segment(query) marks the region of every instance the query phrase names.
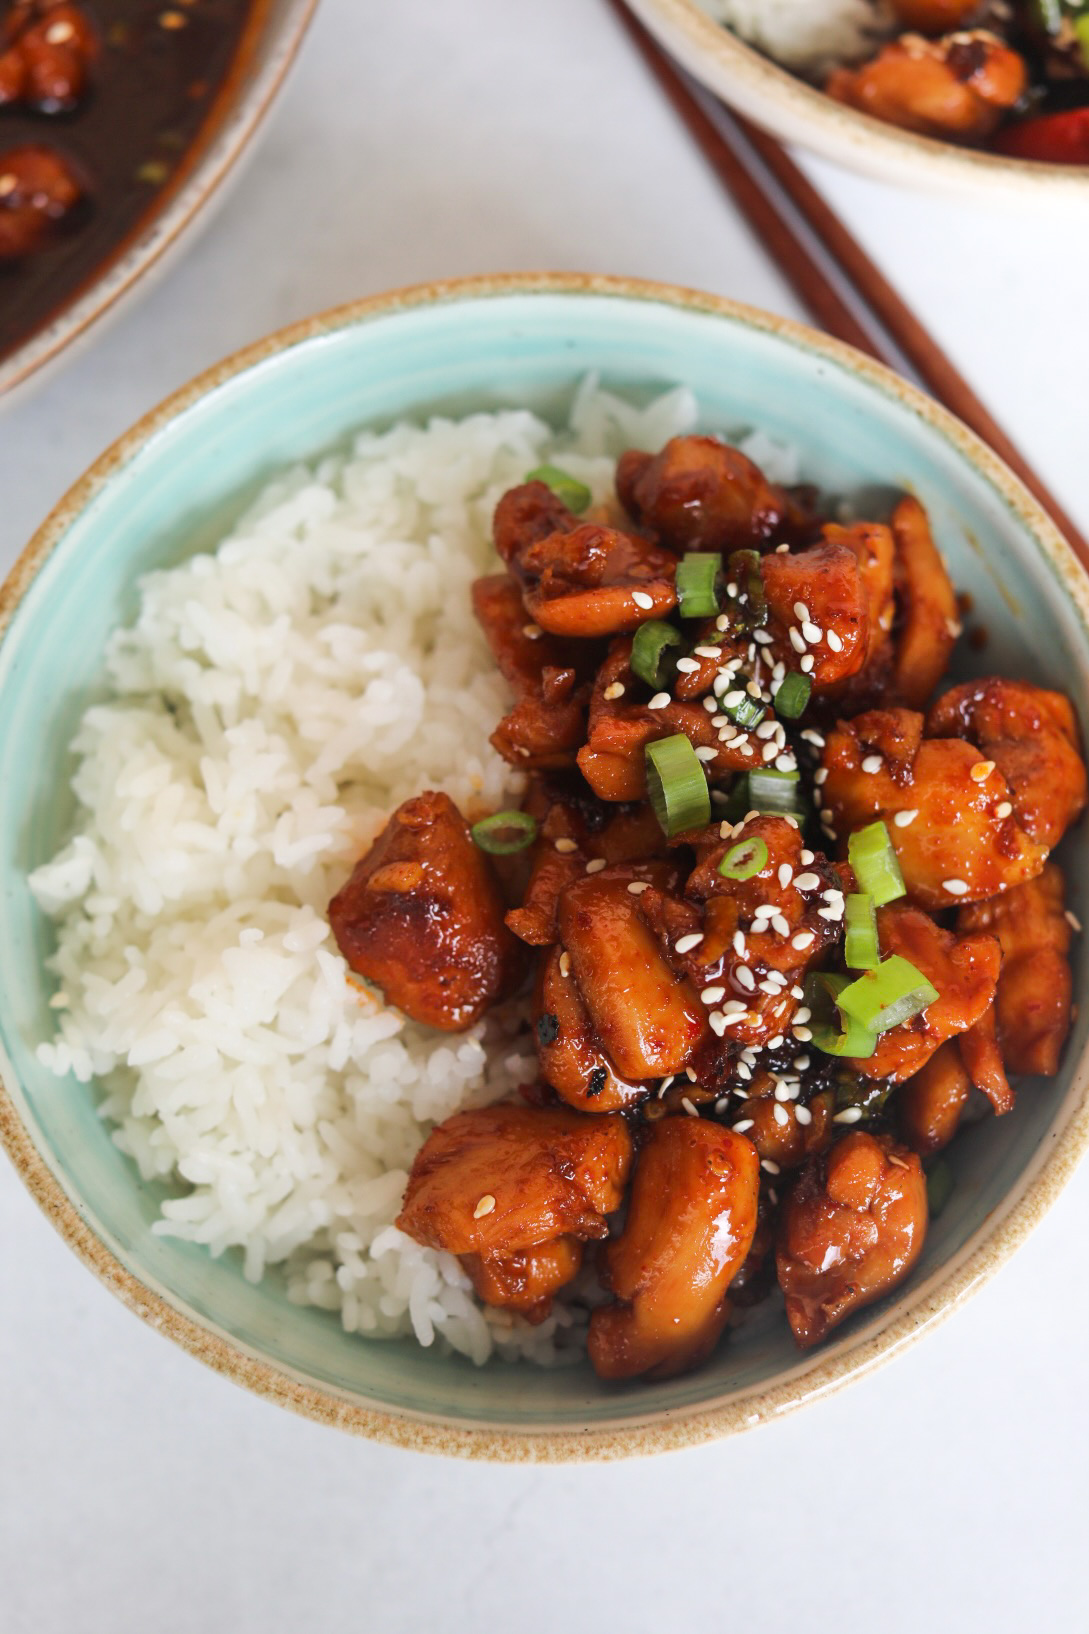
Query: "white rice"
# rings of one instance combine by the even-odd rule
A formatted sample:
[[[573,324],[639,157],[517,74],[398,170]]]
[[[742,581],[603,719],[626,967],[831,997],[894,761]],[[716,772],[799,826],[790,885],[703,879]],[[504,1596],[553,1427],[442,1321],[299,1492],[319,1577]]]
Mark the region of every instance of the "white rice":
[[[489,527],[496,500],[532,466],[555,458],[604,499],[611,495],[615,454],[625,445],[655,448],[696,421],[692,394],[679,388],[639,411],[586,382],[562,434],[520,409],[359,435],[352,450],[291,471],[270,486],[217,550],[142,580],[136,623],[115,633],[106,652],[107,701],[88,708],[75,739],[75,837],[30,879],[40,906],[56,919],[57,1036],[38,1051],[55,1073],[102,1086],[101,1112],[144,1178],[174,1183],[154,1231],[239,1253],[249,1280],[279,1266],[292,1301],[338,1312],[346,1331],[445,1342],[480,1363],[492,1352],[550,1362],[581,1350],[585,1302],[563,1301],[541,1326],[479,1306],[456,1259],[421,1248],[394,1227],[411,1159],[436,1120],[508,1094],[537,1071],[521,1002],[461,1035],[439,1034],[408,1021],[354,982],[326,924],[326,905],[396,804],[427,787],[445,790],[468,815],[516,800],[521,780],[487,742],[510,700],[470,611],[470,581],[495,566]],[[797,480],[793,456],[759,436],[748,446],[778,480]]]
[[[889,32],[893,21],[886,0],[697,0],[704,10],[787,68],[819,78],[838,63],[853,63],[872,54],[881,38]]]

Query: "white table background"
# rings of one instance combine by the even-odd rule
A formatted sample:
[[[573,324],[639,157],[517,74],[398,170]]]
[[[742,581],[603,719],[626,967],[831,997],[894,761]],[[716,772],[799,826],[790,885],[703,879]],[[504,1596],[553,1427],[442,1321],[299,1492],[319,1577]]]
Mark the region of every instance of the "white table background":
[[[551,1469],[450,1463],[371,1445],[291,1417],[208,1372],[129,1315],[70,1255],[5,1165],[0,1167],[0,1629],[5,1634],[311,1634],[517,1628],[520,1634],[738,1629],[900,1633],[1085,1627],[1089,1456],[1088,1172],[1083,1171],[1017,1258],[963,1309],[900,1361],[800,1415],[727,1442],[638,1464]],[[49,507],[94,456],[145,409],[215,358],[288,321],[348,298],[442,275],[532,267],[633,273],[703,287],[798,316],[791,294],[716,189],[600,0],[327,0],[260,152],[220,218],[158,286],[58,374],[0,415],[0,564],[5,570]],[[1015,215],[996,203],[906,196],[814,164],[818,179],[1067,504],[1089,525],[1087,211]]]

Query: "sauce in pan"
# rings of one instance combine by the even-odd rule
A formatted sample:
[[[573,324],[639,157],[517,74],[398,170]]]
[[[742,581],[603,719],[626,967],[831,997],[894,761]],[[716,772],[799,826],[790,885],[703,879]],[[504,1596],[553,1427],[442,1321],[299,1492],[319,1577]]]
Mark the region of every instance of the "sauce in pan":
[[[0,0],[0,359],[47,322],[84,288],[156,209],[190,163],[242,44],[251,16],[264,8],[264,0],[84,0],[61,5],[52,0]]]

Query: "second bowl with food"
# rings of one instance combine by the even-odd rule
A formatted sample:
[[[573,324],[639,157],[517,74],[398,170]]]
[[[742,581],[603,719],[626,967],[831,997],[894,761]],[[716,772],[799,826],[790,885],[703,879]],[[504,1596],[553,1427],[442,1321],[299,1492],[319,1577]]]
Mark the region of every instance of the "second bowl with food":
[[[61,503],[9,580],[0,662],[3,1136],[21,1172],[71,1242],[126,1300],[215,1367],[313,1415],[416,1446],[510,1457],[601,1456],[679,1444],[750,1424],[811,1398],[895,1350],[989,1271],[1031,1225],[1085,1145],[1083,1034],[1070,1002],[1084,884],[1064,869],[1063,838],[1086,802],[1079,721],[1089,696],[1085,592],[1075,562],[1032,501],[965,430],[894,377],[817,334],[707,296],[621,281],[529,275],[411,291],[317,319],[227,362],[147,418]]]

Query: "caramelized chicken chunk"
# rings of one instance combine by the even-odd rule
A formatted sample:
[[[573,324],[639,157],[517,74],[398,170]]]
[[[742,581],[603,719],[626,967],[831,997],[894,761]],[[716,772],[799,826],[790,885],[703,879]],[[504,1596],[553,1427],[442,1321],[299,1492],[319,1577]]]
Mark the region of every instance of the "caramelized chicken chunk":
[[[833,1134],[833,1101],[829,1093],[816,1094],[805,1106],[794,1100],[780,1101],[774,1095],[775,1081],[770,1074],[760,1072],[745,1084],[747,1098],[742,1115],[735,1126],[754,1145],[761,1160],[773,1161],[782,1170],[793,1169],[828,1146]]]
[[[926,729],[931,737],[968,739],[991,761],[1009,786],[1009,798],[1020,827],[1038,845],[1051,850],[1086,805],[1087,785],[1075,714],[1067,697],[1026,682],[992,678],[959,685],[942,696],[928,713]]]
[[[571,1111],[505,1102],[456,1114],[434,1129],[414,1159],[397,1224],[402,1231],[428,1247],[460,1255],[503,1256],[533,1251],[561,1236],[596,1240],[607,1236],[606,1216],[620,1207],[633,1154],[629,1125],[619,1116],[589,1116]]]
[[[623,1110],[645,1099],[650,1089],[647,1084],[622,1076],[601,1044],[578,985],[571,972],[570,955],[553,946],[540,962],[534,1008],[535,1035],[542,1076],[565,1102],[582,1110],[604,1113]]]
[[[916,499],[905,495],[893,510],[891,527],[895,543],[895,576],[900,615],[891,688],[892,701],[911,708],[924,707],[946,670],[959,627],[955,591],[931,533],[926,512]]]
[[[939,41],[908,33],[886,44],[872,60],[855,69],[837,68],[824,86],[828,95],[879,120],[927,136],[980,143],[995,130],[1004,113],[1016,105],[1027,86],[1027,73],[1023,59],[994,35],[983,30],[952,34]]]
[[[965,908],[958,917],[958,928],[970,933],[989,932],[998,937],[1004,955],[996,999],[996,1019],[1002,1055],[1009,1072],[1052,1077],[1057,1072],[1062,1048],[1071,1025],[1072,978],[1068,956],[1072,932],[1064,913],[1063,874],[1057,865],[1048,863],[1038,878],[994,899]]]
[[[560,901],[559,922],[562,947],[569,957],[570,969],[598,1039],[619,1074],[630,1082],[681,1072],[711,1035],[705,1006],[692,982],[669,964],[642,910],[642,895],[655,888],[648,881],[662,865],[648,864],[637,878],[630,868],[613,868],[585,876],[566,891]]]
[[[931,1156],[946,1146],[953,1138],[972,1088],[972,1083],[962,1058],[958,1040],[952,1039],[941,1046],[899,1090],[896,1103],[901,1133],[908,1146],[923,1158]]]
[[[548,485],[541,481],[533,481],[516,486],[504,493],[497,505],[493,520],[493,539],[498,554],[516,578],[521,578],[521,560],[527,550],[558,532],[571,531],[579,525],[578,519]]]
[[[942,910],[960,901],[985,899],[1039,873],[1047,851],[1023,831],[1014,815],[1012,792],[997,765],[991,768],[974,746],[957,738],[922,738],[923,716],[901,708],[868,712],[841,723],[828,736],[821,761],[826,778],[818,792],[837,833],[843,836],[877,818],[885,820],[910,895],[924,906]]]
[[[987,1097],[996,1116],[1012,1111],[1016,1099],[1006,1076],[1003,1060],[997,1038],[995,1005],[993,1001],[981,1018],[959,1036],[958,1045],[963,1063],[973,1085]]]
[[[52,231],[80,201],[82,189],[73,171],[59,153],[50,148],[26,145],[0,152],[0,262],[17,260],[37,250],[46,240]]]
[[[868,644],[868,606],[858,556],[849,546],[826,536],[821,542],[796,553],[772,553],[761,561],[761,574],[767,601],[772,655],[791,669],[799,669],[802,655],[813,660],[808,669],[815,693],[833,686],[857,672],[864,662]],[[804,653],[799,655],[791,632],[804,643]],[[803,619],[798,608],[804,609],[808,616]]]
[[[918,1155],[889,1138],[853,1131],[801,1171],[783,1205],[777,1252],[778,1279],[785,1297],[787,1318],[799,1346],[809,1349],[850,1314],[884,1295],[904,1279],[922,1252],[927,1223],[926,1183]]]
[[[581,1242],[573,1236],[562,1236],[532,1248],[506,1255],[464,1255],[460,1257],[477,1294],[487,1305],[519,1311],[531,1323],[541,1322],[550,1312],[553,1295],[574,1279],[581,1267],[583,1251]]]
[[[910,962],[936,989],[939,997],[913,1018],[879,1035],[874,1054],[851,1063],[864,1076],[901,1082],[914,1075],[946,1039],[977,1024],[993,1002],[1001,960],[1000,948],[995,938],[986,934],[956,935],[941,928],[923,911],[898,903],[879,908],[877,918],[879,942],[883,958],[896,953]]]
[[[444,1030],[463,1031],[518,984],[523,968],[521,945],[504,924],[504,906],[499,885],[485,855],[474,845],[466,822],[446,794],[427,792],[401,805],[329,905],[329,918],[341,953],[355,972],[382,988],[387,1000],[413,1019]]]
[[[66,112],[74,108],[86,90],[90,69],[98,54],[98,36],[85,11],[79,5],[38,0],[16,0],[0,25],[0,105],[20,101],[44,112]]]
[[[712,437],[691,435],[672,438],[657,456],[630,450],[618,462],[616,484],[618,496],[627,513],[678,553],[690,550],[728,552],[740,548],[759,548],[795,531],[804,518],[785,491],[769,483],[758,467],[740,451]]]
[[[502,673],[516,694],[516,704],[491,736],[492,745],[511,763],[527,769],[558,768],[573,764],[578,747],[584,742],[589,691],[580,678],[583,654],[548,636],[527,620],[519,586],[507,574],[478,579],[472,587],[473,607]]]
[[[619,1303],[596,1309],[590,1323],[589,1355],[595,1369],[602,1378],[670,1377],[700,1364],[712,1351],[728,1320],[727,1289],[748,1255],[756,1227],[759,1190],[759,1160],[750,1142],[722,1126],[695,1118],[665,1118],[653,1124],[639,1156],[625,1229],[606,1251],[609,1284]]]

